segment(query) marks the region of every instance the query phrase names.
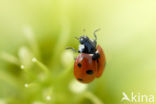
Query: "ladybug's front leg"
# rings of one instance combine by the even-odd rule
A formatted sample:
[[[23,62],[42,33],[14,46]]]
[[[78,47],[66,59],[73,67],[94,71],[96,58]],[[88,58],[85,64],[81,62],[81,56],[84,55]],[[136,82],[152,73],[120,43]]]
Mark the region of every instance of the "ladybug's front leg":
[[[71,47],[67,47],[66,49],[70,49],[74,52],[76,53],[80,53],[80,52],[75,50],[75,49]]]
[[[97,52],[95,52],[92,57],[93,60],[98,60],[96,59],[100,58],[100,54]]]

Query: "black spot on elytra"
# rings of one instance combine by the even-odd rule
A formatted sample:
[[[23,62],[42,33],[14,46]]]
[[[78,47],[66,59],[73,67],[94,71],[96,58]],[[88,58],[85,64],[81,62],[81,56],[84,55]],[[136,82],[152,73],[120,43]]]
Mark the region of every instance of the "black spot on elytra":
[[[83,81],[83,79],[79,78],[78,79],[79,81]]]
[[[97,57],[100,58],[100,54],[98,53],[97,52]]]
[[[93,74],[93,70],[90,70],[90,69],[86,71],[87,74],[92,75]]]
[[[92,60],[96,60],[96,56],[94,54],[92,57]]]
[[[78,66],[80,69],[82,65],[79,63],[78,62]]]

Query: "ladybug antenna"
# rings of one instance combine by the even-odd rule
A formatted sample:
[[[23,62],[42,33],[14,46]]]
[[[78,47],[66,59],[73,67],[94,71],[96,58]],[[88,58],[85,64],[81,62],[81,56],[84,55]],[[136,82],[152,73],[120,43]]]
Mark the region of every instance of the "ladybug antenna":
[[[75,39],[79,40],[80,38],[79,37],[75,37]]]
[[[97,39],[96,32],[97,32],[101,29],[99,28],[95,30],[93,34],[95,38],[95,42]]]
[[[87,29],[84,29],[82,30],[83,34],[85,34],[86,30]],[[82,35],[84,36],[86,35]]]
[[[72,51],[77,53],[78,51],[77,52],[74,48],[70,47],[65,48],[67,49],[71,49]]]

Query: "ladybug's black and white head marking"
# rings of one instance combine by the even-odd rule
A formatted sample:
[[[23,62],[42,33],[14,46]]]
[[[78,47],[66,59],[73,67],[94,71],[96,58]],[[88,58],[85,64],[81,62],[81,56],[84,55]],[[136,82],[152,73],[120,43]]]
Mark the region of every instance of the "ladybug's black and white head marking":
[[[86,36],[81,36],[79,39],[80,44],[83,44],[89,41],[89,38]]]
[[[79,48],[79,53],[83,53],[83,50],[85,50],[85,46],[83,44],[81,45],[80,43]]]
[[[96,30],[95,30],[93,34],[95,38],[94,40],[90,39],[88,38],[90,37],[84,36],[80,36],[79,38],[75,37],[75,38],[79,40],[80,46],[79,44],[79,49],[77,52],[74,48],[70,47],[65,48],[67,49],[71,49],[75,52],[81,53],[94,54],[95,54],[96,50],[97,40],[96,42],[97,39],[96,32],[100,30],[98,29]]]
[[[80,44],[79,47],[79,53],[87,53],[91,54],[95,53],[96,49],[96,44],[97,44],[96,40],[89,39],[87,36],[81,36],[79,39]]]

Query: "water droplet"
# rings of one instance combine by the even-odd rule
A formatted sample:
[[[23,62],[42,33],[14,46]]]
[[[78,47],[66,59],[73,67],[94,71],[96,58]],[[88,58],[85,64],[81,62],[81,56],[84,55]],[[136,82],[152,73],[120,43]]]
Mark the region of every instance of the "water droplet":
[[[21,69],[24,69],[26,67],[23,65],[21,65]]]
[[[26,83],[24,86],[27,88],[30,86]]]
[[[38,60],[35,58],[36,57],[32,58],[32,62],[34,62],[34,63]]]

